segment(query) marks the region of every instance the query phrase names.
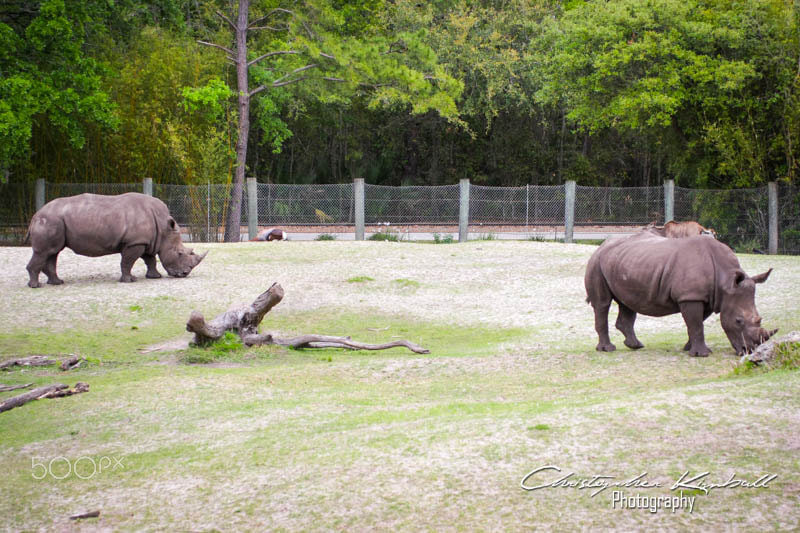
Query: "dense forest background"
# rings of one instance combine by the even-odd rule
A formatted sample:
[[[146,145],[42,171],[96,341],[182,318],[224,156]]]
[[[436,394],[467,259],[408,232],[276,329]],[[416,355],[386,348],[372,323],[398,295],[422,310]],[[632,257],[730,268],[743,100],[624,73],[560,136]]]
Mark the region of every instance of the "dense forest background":
[[[582,1],[372,0],[252,1],[251,19],[265,19],[247,37],[251,84],[269,87],[252,96],[246,174],[271,183],[338,183],[358,178],[383,185],[452,184],[462,177],[483,185],[559,184],[572,179],[583,185],[648,186],[673,178],[682,187],[739,188],[757,186],[773,180],[796,183],[800,150],[800,2],[780,0],[656,0]],[[209,0],[4,0],[0,6],[0,182],[15,183],[44,178],[51,182],[134,182],[148,176],[161,183],[229,183],[234,175],[238,123],[236,70],[222,49],[236,46],[229,22],[236,17],[239,3]]]

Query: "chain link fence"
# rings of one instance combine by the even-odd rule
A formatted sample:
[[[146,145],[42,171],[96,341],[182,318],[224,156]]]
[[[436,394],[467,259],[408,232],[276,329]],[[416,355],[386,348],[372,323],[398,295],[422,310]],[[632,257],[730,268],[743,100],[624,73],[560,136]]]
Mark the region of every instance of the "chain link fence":
[[[768,246],[768,188],[729,190],[699,190],[674,187],[674,216],[677,221],[694,220],[716,231],[718,238],[739,251],[765,251]],[[312,185],[256,184],[258,223],[263,226],[353,226],[355,222],[355,186],[349,183]],[[469,224],[513,227],[564,225],[566,190],[564,186],[493,187],[469,185]],[[459,225],[460,185],[395,187],[364,184],[365,224],[370,225]],[[664,187],[597,187],[575,186],[575,226],[642,226],[652,222],[664,223]],[[222,242],[224,235],[224,225],[230,205],[231,185],[153,185],[153,194],[166,203],[172,215],[195,242]],[[35,183],[0,183],[0,244],[19,244],[23,242],[28,223],[35,210]],[[800,254],[800,187],[781,183],[778,188],[779,214],[779,253]],[[44,201],[83,193],[114,194],[143,191],[143,184],[58,184],[46,183]],[[242,192],[242,228],[247,226],[249,204],[246,185]]]
[[[718,239],[741,252],[766,251],[768,246],[768,187],[731,190],[699,190],[676,187],[674,195],[674,216],[677,221],[695,220],[702,225],[715,231]]]
[[[388,223],[395,225],[436,224],[458,224],[459,214],[459,185],[435,186],[406,186],[396,187],[365,184],[365,223],[370,225]]]
[[[778,188],[779,214],[779,253],[788,254],[800,254],[800,187],[787,184],[780,184]]]
[[[663,223],[664,219],[664,187],[592,187],[577,185],[576,189],[575,208],[575,225],[646,225],[652,222]]]
[[[354,225],[354,197],[353,184],[331,184],[309,185],[279,184],[257,184],[258,212],[259,224],[272,226],[281,225]]]
[[[563,224],[565,209],[565,192],[563,186],[494,187],[471,185],[469,212],[471,223],[481,224],[529,226],[534,225],[545,225],[549,226]]]

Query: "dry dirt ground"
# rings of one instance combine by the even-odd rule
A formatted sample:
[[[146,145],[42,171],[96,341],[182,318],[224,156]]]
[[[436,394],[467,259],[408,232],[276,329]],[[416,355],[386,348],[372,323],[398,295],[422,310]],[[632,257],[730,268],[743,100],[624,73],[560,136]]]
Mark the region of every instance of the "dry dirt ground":
[[[64,286],[27,289],[28,248],[0,248],[0,354],[77,352],[91,357],[92,365],[67,378],[52,370],[0,375],[2,383],[82,379],[91,383],[91,392],[67,399],[39,401],[0,415],[0,470],[9,474],[0,483],[0,528],[11,530],[412,530],[649,529],[779,530],[800,528],[799,372],[733,376],[736,359],[714,315],[705,322],[711,357],[694,359],[680,352],[686,333],[680,317],[638,318],[637,332],[647,348],[636,353],[623,348],[620,334],[611,333],[619,351],[598,355],[591,308],[584,302],[583,272],[594,246],[536,242],[481,241],[446,245],[381,242],[286,242],[195,246],[209,256],[187,279],[146,280],[141,262],[134,269],[136,284],[118,284],[118,256],[85,259],[65,250],[58,264]],[[278,280],[287,294],[265,321],[266,330],[404,337],[432,348],[433,354],[422,357],[397,350],[375,353],[256,351],[227,365],[186,365],[172,343],[188,337],[181,324],[194,308],[212,317],[234,303],[248,302]],[[558,486],[527,492],[519,484],[533,468],[554,465],[576,480],[608,475],[621,482],[642,474],[661,488],[626,488],[627,495],[673,496],[669,488],[684,471],[709,473],[705,480],[722,484],[732,474],[753,483],[764,473],[778,476],[767,487],[685,490],[697,501],[693,512],[613,508],[612,487],[593,497],[588,489]],[[757,303],[767,328],[800,329],[797,257],[744,256],[739,260],[750,275],[775,268],[770,280],[758,289]],[[125,467],[88,478],[33,479],[32,462],[124,456]],[[101,518],[71,523],[68,514],[101,508]],[[558,479],[554,469],[530,479],[543,483]],[[139,349],[166,342],[167,351],[140,354]]]

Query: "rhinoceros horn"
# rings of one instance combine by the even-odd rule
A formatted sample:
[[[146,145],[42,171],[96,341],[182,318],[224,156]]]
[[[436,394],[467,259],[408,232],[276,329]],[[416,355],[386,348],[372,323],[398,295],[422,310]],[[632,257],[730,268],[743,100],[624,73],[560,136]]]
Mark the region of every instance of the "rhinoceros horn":
[[[193,268],[197,266],[206,256],[208,254],[208,250],[201,255],[194,254],[193,250],[192,252],[192,256],[194,257],[194,263]]]

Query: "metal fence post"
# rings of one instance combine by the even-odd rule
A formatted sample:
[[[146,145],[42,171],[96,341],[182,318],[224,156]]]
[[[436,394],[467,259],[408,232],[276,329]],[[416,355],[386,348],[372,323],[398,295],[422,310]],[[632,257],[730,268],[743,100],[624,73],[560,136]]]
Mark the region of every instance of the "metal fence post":
[[[36,180],[35,187],[35,203],[37,211],[43,207],[45,203],[45,180],[42,178]]]
[[[355,240],[361,241],[365,239],[365,184],[363,178],[355,178],[354,183],[355,235]]]
[[[564,217],[565,225],[564,243],[573,243],[574,219],[575,211],[576,189],[576,181],[570,180],[565,182],[565,213]]]
[[[674,180],[670,179],[664,181],[663,188],[664,186],[664,223],[674,220]]]
[[[778,230],[778,197],[777,182],[768,182],[768,206],[769,210],[768,223],[768,253],[773,255],[778,253],[778,241],[779,237]]]
[[[460,197],[459,204],[459,242],[466,242],[468,238],[469,208],[470,184],[469,179],[460,179],[459,186]]]
[[[144,178],[143,181],[143,194],[147,195],[148,196],[153,196],[153,183],[152,178]]]
[[[256,178],[247,178],[248,217],[248,235],[250,240],[256,239],[258,232],[258,218],[257,183]]]

